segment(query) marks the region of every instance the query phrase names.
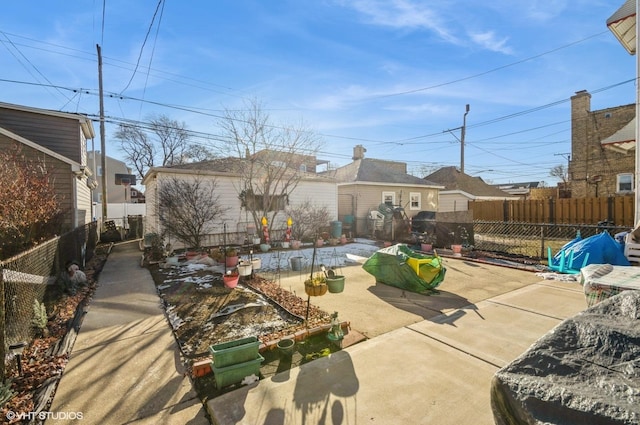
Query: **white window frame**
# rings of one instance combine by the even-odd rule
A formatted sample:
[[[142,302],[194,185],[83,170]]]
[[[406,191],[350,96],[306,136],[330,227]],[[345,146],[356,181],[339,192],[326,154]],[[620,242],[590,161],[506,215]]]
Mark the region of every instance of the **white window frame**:
[[[382,194],[382,203],[388,205],[387,202],[387,197],[390,197],[392,202],[391,206],[395,206],[396,204],[396,193],[391,191],[383,191]]]
[[[419,192],[410,192],[409,197],[410,198],[409,207],[410,210],[418,210],[418,211],[422,209],[421,204],[421,193]],[[416,200],[417,204],[418,205],[414,206],[414,198],[418,198]]]
[[[616,192],[621,193],[626,193],[633,192],[634,190],[634,177],[632,173],[621,173],[616,176]],[[625,181],[621,181],[625,178],[631,179],[630,180],[631,189],[621,189],[621,185],[624,184],[626,185],[630,183]]]

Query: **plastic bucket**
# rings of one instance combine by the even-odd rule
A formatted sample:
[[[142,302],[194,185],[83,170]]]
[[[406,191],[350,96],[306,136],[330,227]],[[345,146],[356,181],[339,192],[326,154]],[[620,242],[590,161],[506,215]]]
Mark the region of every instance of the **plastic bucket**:
[[[290,259],[291,269],[294,271],[301,271],[302,269],[302,265],[303,257],[297,256],[299,257],[291,257]]]
[[[342,222],[340,221],[333,221],[329,224],[331,224],[331,236],[334,238],[340,238],[342,234]]]

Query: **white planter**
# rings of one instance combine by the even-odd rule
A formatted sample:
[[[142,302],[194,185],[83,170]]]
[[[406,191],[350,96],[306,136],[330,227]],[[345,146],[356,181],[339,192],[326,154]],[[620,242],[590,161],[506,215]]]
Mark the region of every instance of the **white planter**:
[[[253,258],[251,261],[251,262],[253,269],[253,270],[257,270],[261,268],[261,259],[259,258]]]
[[[290,247],[290,243],[288,242],[282,242],[282,248],[284,249],[288,249]]]
[[[252,264],[250,263],[242,263],[237,266],[238,268],[238,272],[240,276],[247,276],[251,275],[252,269]]]

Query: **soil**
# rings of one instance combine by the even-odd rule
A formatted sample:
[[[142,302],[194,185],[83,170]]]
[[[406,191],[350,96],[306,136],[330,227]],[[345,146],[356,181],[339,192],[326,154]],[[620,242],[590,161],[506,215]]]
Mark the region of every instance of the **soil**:
[[[225,287],[220,272],[212,272],[208,267],[195,267],[184,262],[181,266],[164,268],[157,264],[149,266],[159,294],[163,301],[168,318],[184,357],[193,361],[209,359],[210,346],[255,335],[262,344],[272,347],[261,352],[264,359],[260,367],[260,378],[265,379],[341,349],[340,345],[336,345],[326,338],[326,332],[297,341],[293,353],[284,356],[278,349],[273,349],[275,343],[284,337],[290,337],[298,332],[331,324],[330,315],[274,283],[257,275],[250,277],[240,277],[240,284],[234,288]],[[213,372],[204,376],[194,377],[194,386],[200,398],[205,401],[237,388],[242,384],[235,384],[221,389],[217,387]]]
[[[254,336],[267,345],[302,330],[330,324],[330,315],[313,305],[309,306],[308,322],[304,323],[307,316],[307,301],[283,289],[273,282],[256,275],[252,278],[242,277],[239,285],[233,289],[225,287],[220,273],[213,272],[205,266],[199,270],[189,269],[183,266],[164,268],[154,264],[150,269],[177,340],[185,357],[191,359],[196,359],[208,356],[210,346],[237,339]]]

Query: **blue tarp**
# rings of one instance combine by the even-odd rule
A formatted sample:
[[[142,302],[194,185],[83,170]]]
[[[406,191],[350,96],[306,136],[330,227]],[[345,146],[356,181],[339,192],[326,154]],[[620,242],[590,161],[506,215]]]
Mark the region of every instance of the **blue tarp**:
[[[602,232],[593,236],[583,239],[579,236],[574,239],[563,246],[557,254],[553,257],[552,264],[555,266],[559,266],[561,257],[564,251],[565,257],[569,257],[570,253],[573,252],[573,266],[582,265],[587,254],[590,254],[585,265],[592,264],[608,264],[622,266],[631,266],[628,260],[624,255],[624,246],[618,242],[607,232]]]

